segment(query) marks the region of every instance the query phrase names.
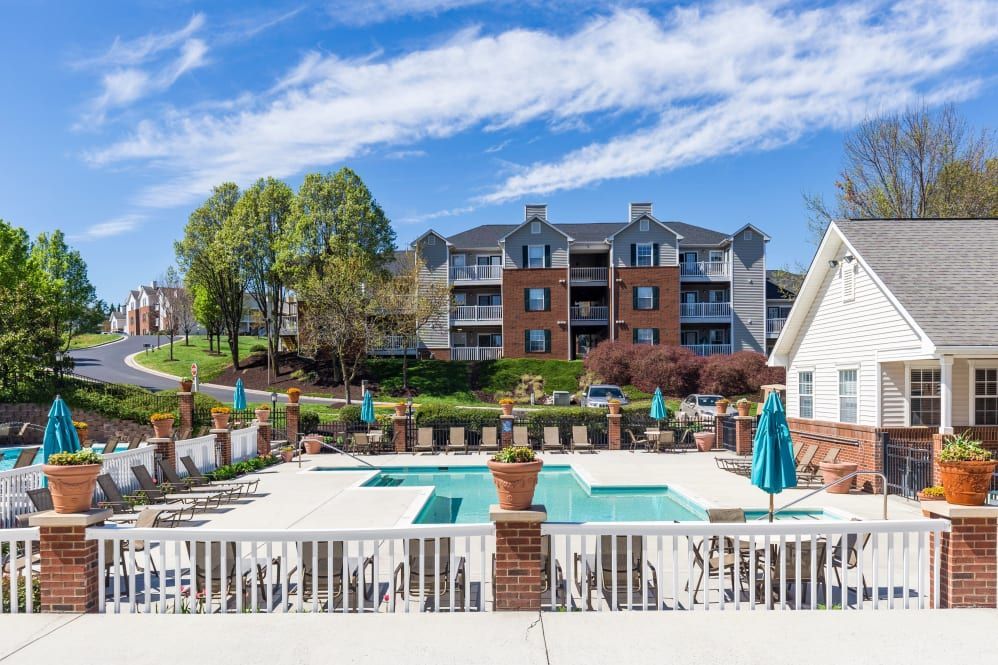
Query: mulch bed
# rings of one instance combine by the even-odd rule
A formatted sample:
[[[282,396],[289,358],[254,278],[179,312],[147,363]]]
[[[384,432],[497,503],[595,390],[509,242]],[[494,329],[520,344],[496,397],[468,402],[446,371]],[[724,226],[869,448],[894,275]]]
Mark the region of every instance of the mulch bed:
[[[241,378],[246,389],[267,390],[272,387],[280,392],[284,392],[293,387],[299,388],[303,393],[338,398],[344,398],[343,384],[334,384],[321,378],[314,382],[303,381],[292,378],[292,373],[299,369],[312,370],[313,362],[293,354],[282,354],[280,361],[281,374],[269,383],[267,377],[266,354],[255,354],[244,360],[241,369],[237,370],[230,366],[220,374],[211,379],[211,383],[230,386],[234,386],[237,379]],[[350,385],[351,398],[362,399],[361,385]]]

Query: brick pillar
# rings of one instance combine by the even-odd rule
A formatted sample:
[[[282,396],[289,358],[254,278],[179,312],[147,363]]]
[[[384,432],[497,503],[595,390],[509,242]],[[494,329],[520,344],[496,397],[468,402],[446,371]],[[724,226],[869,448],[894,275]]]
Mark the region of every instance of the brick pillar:
[[[44,613],[96,613],[102,600],[102,591],[99,587],[98,554],[97,540],[87,540],[85,534],[86,528],[101,525],[113,512],[108,509],[91,509],[84,513],[64,514],[47,511],[30,516],[28,525],[39,528],[39,540],[41,600],[40,611]]]
[[[621,426],[622,414],[607,414],[608,424],[608,446],[609,450],[622,450],[622,435]]]
[[[499,415],[500,448],[506,448],[513,445],[513,427],[515,416],[511,415]]]
[[[541,607],[541,525],[548,518],[544,506],[531,506],[528,510],[518,511],[504,510],[493,504],[490,508],[490,518],[496,525],[496,551],[495,574],[493,591],[495,611],[539,611]]]
[[[741,455],[751,455],[753,450],[752,429],[752,423],[754,418],[750,416],[734,416],[735,428],[735,453]],[[715,436],[716,443],[716,447],[720,447],[721,441]],[[719,437],[720,431],[717,432]]]
[[[285,408],[286,410],[286,437],[289,445],[296,446],[299,440],[300,418],[300,405],[296,403],[288,403]]]
[[[180,418],[179,431],[192,431],[194,427],[194,394],[191,392],[177,392]]]
[[[230,429],[213,429],[209,432],[214,435],[216,440],[215,446],[216,446],[218,465],[225,466],[232,463],[232,454]]]
[[[395,452],[401,454],[407,451],[406,433],[408,421],[408,417],[395,415],[392,420],[393,426],[393,447]]]
[[[175,465],[177,464],[174,441],[172,438],[149,438],[148,443],[156,448],[155,456],[159,459],[170,462]]]
[[[939,466],[939,457],[943,447],[944,441],[944,435],[939,433],[933,433],[932,450],[932,481],[933,485],[941,485],[941,478]]]
[[[928,517],[948,519],[952,530],[941,534],[939,586],[940,590],[939,599],[933,598],[933,606],[940,608],[963,608],[980,607],[995,608],[998,601],[998,584],[996,580],[998,549],[998,507],[988,506],[956,506],[943,501],[923,501],[921,507],[924,515]],[[934,569],[937,552],[934,535],[930,540],[930,588],[934,589]]]
[[[258,456],[263,457],[271,454],[272,426],[269,421],[264,423],[257,423],[258,427],[257,447],[258,451]]]

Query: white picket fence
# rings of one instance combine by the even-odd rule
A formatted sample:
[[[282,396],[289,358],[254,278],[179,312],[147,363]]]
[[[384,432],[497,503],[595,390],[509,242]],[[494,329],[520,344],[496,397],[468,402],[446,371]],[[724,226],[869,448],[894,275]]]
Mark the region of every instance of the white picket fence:
[[[173,463],[181,477],[188,475],[186,468],[180,461],[184,456],[190,456],[194,461],[198,469],[204,474],[217,468],[215,441],[215,435],[210,434],[200,437],[176,441],[174,445],[176,458]]]
[[[0,530],[0,542],[5,546],[0,562],[0,615],[5,614],[33,613],[40,610],[35,605],[32,590],[38,575],[35,558],[38,554],[39,528],[17,528]],[[18,589],[23,589],[23,607],[19,601]],[[5,597],[7,602],[2,602]]]
[[[35,511],[28,497],[27,491],[41,487],[43,476],[41,464],[19,468],[0,471],[0,528],[10,528],[16,525],[16,516]]]
[[[103,455],[103,460],[101,473],[110,474],[123,494],[133,494],[138,488],[138,482],[131,470],[134,466],[145,466],[151,475],[155,476],[155,447],[144,443],[140,447],[130,450]],[[99,486],[95,492],[96,501],[101,501],[105,498]]]
[[[232,461],[237,462],[252,458],[257,456],[258,426],[254,425],[246,428],[233,430],[230,433]]]

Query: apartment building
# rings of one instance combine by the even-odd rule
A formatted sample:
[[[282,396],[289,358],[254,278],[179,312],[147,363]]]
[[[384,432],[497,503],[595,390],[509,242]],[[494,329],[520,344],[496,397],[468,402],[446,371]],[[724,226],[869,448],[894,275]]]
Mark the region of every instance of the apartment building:
[[[603,339],[618,339],[640,344],[684,345],[700,355],[724,354],[742,350],[765,352],[780,330],[767,322],[767,314],[780,319],[789,294],[769,288],[765,262],[767,235],[750,223],[730,233],[655,218],[652,203],[631,203],[625,221],[610,223],[558,223],[549,218],[547,205],[527,205],[521,223],[482,225],[447,237],[430,229],[411,244],[425,263],[425,278],[451,286],[454,305],[418,341],[418,350],[439,359],[486,360],[505,356],[578,360]]]

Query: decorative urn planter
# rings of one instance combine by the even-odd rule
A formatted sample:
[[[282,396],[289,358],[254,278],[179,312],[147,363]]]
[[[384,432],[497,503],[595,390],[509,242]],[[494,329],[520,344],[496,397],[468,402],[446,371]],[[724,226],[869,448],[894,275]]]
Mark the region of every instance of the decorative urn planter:
[[[945,496],[936,492],[930,492],[928,491],[935,488],[926,488],[926,489],[919,491],[916,496],[919,501],[941,501],[945,500]]]
[[[214,429],[228,429],[231,413],[223,412],[218,413],[212,412],[211,417],[213,421],[213,425]]]
[[[619,401],[609,401],[608,404],[609,413],[612,415],[619,415],[621,411],[621,405]]]
[[[168,419],[163,419],[153,420],[152,424],[156,438],[169,438],[173,435],[174,418],[170,418]]]
[[[491,459],[486,463],[492,474],[498,496],[500,508],[507,510],[526,510],[532,503],[539,473],[543,465],[543,461],[539,459],[529,462],[516,462],[510,463],[498,462]]]
[[[397,403],[394,405],[395,415],[397,417],[403,417],[406,415],[407,405],[404,403]]]
[[[511,402],[500,402],[501,409],[504,416],[508,416],[512,415],[513,408],[515,403]]]
[[[702,431],[704,432],[695,432],[694,437],[697,447],[700,452],[707,452],[713,449],[715,441],[715,434],[711,432]]]
[[[958,505],[977,506],[986,504],[991,481],[997,462],[991,460],[987,461],[975,461],[939,462],[940,474],[947,502]]]
[[[190,379],[183,379],[180,381],[181,391],[184,392],[191,392],[193,387],[193,381]]]
[[[299,403],[301,392],[300,390],[293,388],[287,391],[288,400],[290,404],[295,404]]]
[[[67,465],[58,465],[44,464],[42,470],[47,478],[55,512],[62,514],[78,513],[86,511],[90,508],[96,485],[96,480],[101,470],[101,464]]]
[[[293,461],[294,457],[294,449],[281,449],[280,454],[282,459],[285,463],[289,463]]]
[[[88,426],[84,423],[78,424],[74,423],[74,427],[77,433],[80,445],[85,447],[87,442],[88,436]]]
[[[854,472],[858,469],[858,465],[854,463],[837,463],[823,462],[818,465],[822,475],[823,485],[827,485],[836,481]],[[855,483],[855,476],[847,482],[840,482],[827,488],[826,491],[833,494],[848,494]]]
[[[728,409],[730,405],[730,401],[722,398],[715,403],[716,414],[723,415],[727,414]]]
[[[751,403],[746,400],[740,400],[736,405],[739,416],[745,417],[750,415]]]
[[[315,436],[304,438],[303,442],[306,453],[312,455],[318,454],[321,452],[322,444],[322,439]]]
[[[261,408],[255,410],[255,414],[256,418],[259,423],[267,423],[269,419],[270,413],[270,409]]]

